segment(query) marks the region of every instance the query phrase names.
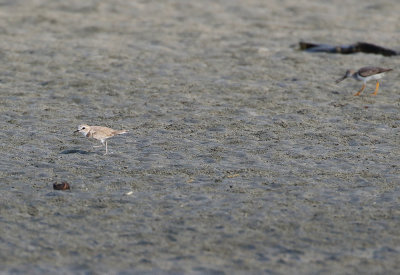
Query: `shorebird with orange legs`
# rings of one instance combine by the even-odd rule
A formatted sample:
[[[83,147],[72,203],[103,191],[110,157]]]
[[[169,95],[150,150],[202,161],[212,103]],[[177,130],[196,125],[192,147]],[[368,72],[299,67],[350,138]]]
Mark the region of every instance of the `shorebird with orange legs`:
[[[376,86],[375,90],[372,94],[373,96],[377,95],[379,88],[379,79],[381,79],[384,75],[384,73],[392,70],[394,69],[369,66],[367,67],[363,67],[361,68],[357,71],[351,70],[347,70],[345,75],[341,78],[335,81],[338,83],[342,81],[347,78],[353,78],[359,81],[363,81],[363,84],[361,88],[358,92],[354,94],[354,96],[358,96],[363,92],[366,87],[366,83],[370,80],[376,80]]]

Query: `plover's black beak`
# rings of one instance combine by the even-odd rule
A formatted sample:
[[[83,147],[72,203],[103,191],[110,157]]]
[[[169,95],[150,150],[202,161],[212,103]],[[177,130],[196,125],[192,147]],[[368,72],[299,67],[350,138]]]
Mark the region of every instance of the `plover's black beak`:
[[[81,130],[77,129],[79,130],[75,130],[73,133],[79,132]]]
[[[342,81],[348,77],[346,75],[341,78],[336,80],[335,82],[338,83]]]

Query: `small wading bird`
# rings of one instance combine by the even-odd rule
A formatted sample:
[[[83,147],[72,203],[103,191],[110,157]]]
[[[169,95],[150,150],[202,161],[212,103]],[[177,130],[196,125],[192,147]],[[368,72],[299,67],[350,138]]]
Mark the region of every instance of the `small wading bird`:
[[[101,141],[102,145],[93,147],[100,147],[105,145],[106,147],[106,151],[105,156],[108,152],[107,143],[107,139],[120,134],[124,134],[128,132],[127,130],[116,130],[106,127],[99,126],[79,125],[78,129],[73,133],[79,132],[82,133],[85,137],[97,139],[97,140]]]
[[[357,71],[351,70],[347,70],[345,75],[341,78],[335,81],[338,83],[342,81],[347,78],[351,77],[359,81],[363,81],[363,85],[360,90],[356,93],[355,92],[354,96],[359,96],[366,86],[366,83],[370,80],[376,80],[376,87],[374,93],[372,93],[373,96],[377,95],[379,88],[379,81],[377,81],[383,77],[385,72],[391,71],[392,69],[381,68],[379,67],[367,66],[369,67],[363,67],[361,68]]]

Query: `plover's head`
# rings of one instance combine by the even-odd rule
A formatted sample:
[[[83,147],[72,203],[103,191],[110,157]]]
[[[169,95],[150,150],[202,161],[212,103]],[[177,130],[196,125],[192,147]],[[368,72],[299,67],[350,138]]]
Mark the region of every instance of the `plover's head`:
[[[336,79],[336,83],[338,83],[344,80],[345,79],[353,76],[355,72],[354,70],[347,70],[344,76],[341,78],[337,80]]]
[[[85,136],[86,136],[90,129],[90,126],[89,126],[85,124],[81,125],[79,125],[77,130],[75,131],[74,132],[74,133],[79,132],[83,134]]]

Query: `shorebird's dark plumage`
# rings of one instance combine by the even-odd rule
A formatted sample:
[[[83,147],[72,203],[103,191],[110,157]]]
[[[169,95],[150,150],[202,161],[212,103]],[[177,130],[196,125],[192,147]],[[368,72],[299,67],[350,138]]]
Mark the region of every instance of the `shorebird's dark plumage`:
[[[394,69],[389,68],[385,68],[369,66],[368,67],[364,67],[359,69],[358,72],[359,75],[363,77],[365,77],[369,76],[386,72],[393,70]]]

